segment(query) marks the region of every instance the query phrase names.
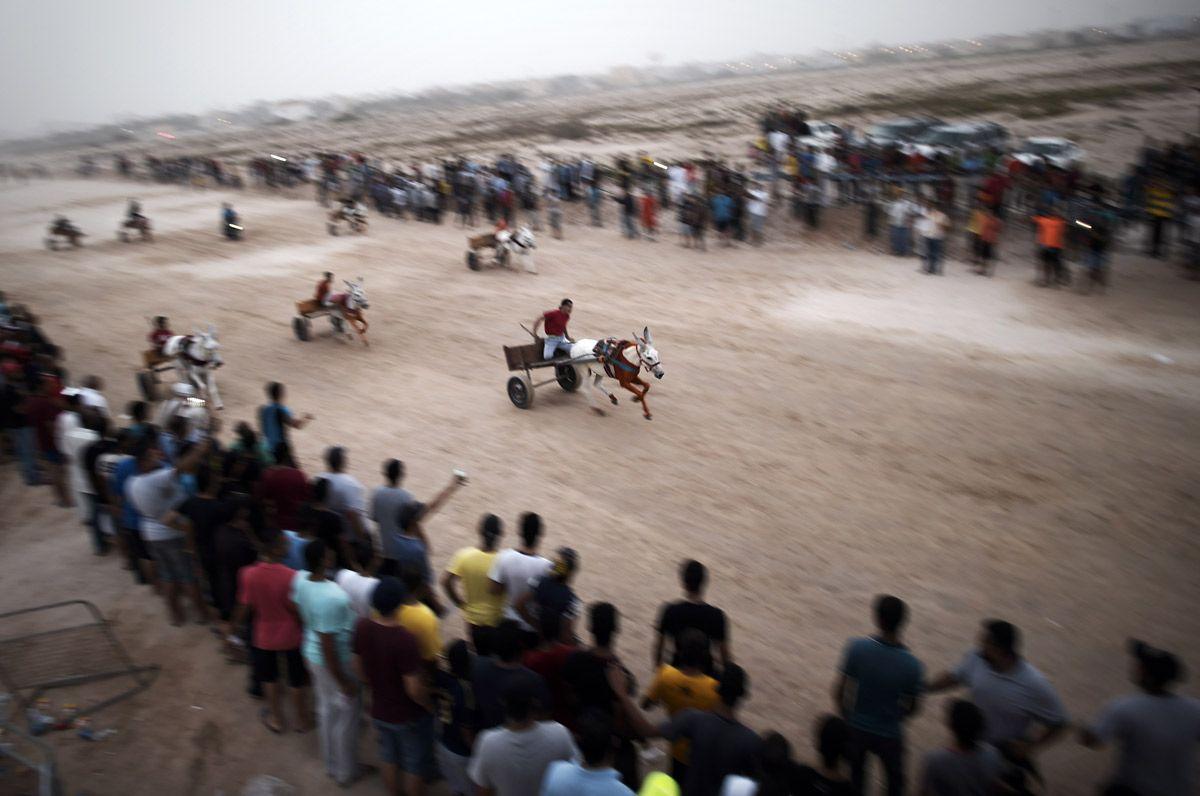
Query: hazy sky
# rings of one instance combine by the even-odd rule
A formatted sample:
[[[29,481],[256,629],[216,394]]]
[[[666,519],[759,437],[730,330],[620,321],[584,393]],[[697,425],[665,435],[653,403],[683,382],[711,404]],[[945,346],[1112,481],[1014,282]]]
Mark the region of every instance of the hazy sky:
[[[500,0],[0,0],[0,132],[23,133],[71,122],[108,122],[122,116],[230,108],[255,100],[420,89],[428,86],[552,74],[594,72],[620,63],[647,64],[651,53],[661,54],[664,63],[730,58],[755,52],[794,53],[856,46],[874,41],[901,42],[1094,23],[1110,24],[1131,18],[1196,12],[1196,0],[898,0]]]

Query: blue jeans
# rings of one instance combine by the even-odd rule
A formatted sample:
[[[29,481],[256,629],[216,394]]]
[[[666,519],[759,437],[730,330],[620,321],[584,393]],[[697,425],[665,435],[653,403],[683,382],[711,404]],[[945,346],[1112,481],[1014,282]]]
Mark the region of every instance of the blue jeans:
[[[543,359],[551,359],[561,351],[569,356],[573,344],[569,342],[562,335],[548,335],[544,341]]]
[[[397,766],[402,771],[428,779],[435,773],[434,745],[435,727],[432,714],[424,713],[420,717],[404,724],[394,724],[372,718],[377,731],[379,756],[383,763]]]
[[[926,273],[935,274],[940,274],[942,269],[941,266],[942,252],[944,243],[943,239],[928,238],[924,238],[925,249],[924,253],[925,267]]]
[[[894,225],[890,227],[890,236],[891,248],[893,255],[900,256],[908,256],[910,247],[909,234],[909,228],[906,226],[896,226]]]
[[[593,187],[589,190],[588,197],[588,205],[590,212],[592,226],[602,226],[601,209],[601,194],[599,188]]]
[[[96,495],[88,493],[78,493],[77,497],[87,502],[88,520],[86,524],[91,533],[94,550],[97,554],[102,554],[108,550],[109,544],[107,537],[101,530],[100,521],[100,513],[103,509],[98,503]]]
[[[636,226],[636,217],[628,213],[622,213],[622,223],[624,235],[630,239],[638,237]]]
[[[28,486],[37,485],[40,481],[40,477],[34,443],[34,431],[32,427],[10,428],[7,432],[14,447],[23,479]]]

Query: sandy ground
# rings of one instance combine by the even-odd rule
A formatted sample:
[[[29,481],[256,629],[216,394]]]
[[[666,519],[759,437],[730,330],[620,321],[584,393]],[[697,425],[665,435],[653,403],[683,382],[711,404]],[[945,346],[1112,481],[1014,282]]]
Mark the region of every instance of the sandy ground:
[[[807,240],[775,221],[768,246],[694,254],[668,242],[624,242],[615,230],[569,225],[566,241],[539,240],[539,275],[464,268],[464,233],[452,227],[376,219],[368,238],[327,237],[315,203],[254,195],[236,197],[249,237],[236,245],[217,237],[218,193],[101,182],[54,181],[0,189],[2,289],[33,305],[75,374],[102,373],[114,404],[132,398],[147,315],[168,314],[178,327],[212,321],[221,333],[227,364],[221,374],[227,424],[253,415],[266,380],[286,381],[292,406],[318,419],[295,437],[302,462],[312,472],[325,445],[348,445],[352,472],[370,486],[386,456],[406,459],[415,493],[429,497],[458,465],[471,472],[471,484],[430,525],[435,567],[471,538],[478,515],[536,510],[548,519],[547,546],[571,543],[582,553],[581,596],[618,603],[624,620],[618,646],[642,683],[648,682],[652,624],[658,605],[677,596],[675,565],[693,555],[711,566],[711,600],[730,613],[735,654],[754,680],[746,717],[755,728],[784,731],[806,758],[812,721],[829,708],[828,689],[844,638],[867,630],[872,595],[901,594],[912,605],[911,647],[932,671],[953,663],[971,644],[981,617],[1004,616],[1026,631],[1028,657],[1054,680],[1073,716],[1085,718],[1127,687],[1123,640],[1138,634],[1200,666],[1196,483],[1200,483],[1199,284],[1180,279],[1174,268],[1129,254],[1117,257],[1112,294],[1095,298],[1033,287],[1028,240],[1010,234],[996,278],[987,281],[953,261],[943,279],[916,274],[916,263],[844,246],[836,235]],[[160,601],[108,559],[95,559],[72,513],[52,507],[48,490],[27,490],[9,465],[0,470],[0,611],[80,596],[97,603],[137,660],[163,666],[151,690],[100,715],[118,736],[92,745],[66,737],[53,740],[72,793],[234,793],[254,774],[276,774],[305,793],[329,792],[312,737],[272,737],[256,721],[257,704],[242,695],[246,671],[225,663],[205,629],[168,627]],[[627,401],[603,419],[588,413],[584,396],[544,387],[530,412],[509,404],[501,345],[525,341],[519,326],[566,295],[575,299],[574,335],[624,335],[650,325],[668,375],[651,392],[652,423]],[[291,336],[292,305],[327,267],[342,277],[363,276],[371,303],[371,348],[321,335],[305,344]],[[1106,768],[1103,758],[1067,741],[1043,757],[1055,793],[1088,793]],[[119,244],[111,236],[127,195],[136,191],[158,228],[154,244]],[[59,209],[92,234],[84,250],[52,253],[40,248],[44,224]],[[940,696],[911,725],[912,760],[942,741]],[[353,792],[378,792],[376,779]]]

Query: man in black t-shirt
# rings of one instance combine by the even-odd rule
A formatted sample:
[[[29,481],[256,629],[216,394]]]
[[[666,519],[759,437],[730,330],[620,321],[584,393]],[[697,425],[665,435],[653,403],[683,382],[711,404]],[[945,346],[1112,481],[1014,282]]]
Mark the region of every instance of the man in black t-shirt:
[[[636,736],[622,706],[621,696],[614,692],[609,670],[614,668],[620,672],[623,693],[627,702],[635,688],[635,683],[629,671],[620,661],[615,650],[615,639],[619,628],[618,611],[611,603],[594,603],[589,610],[589,628],[593,641],[591,648],[572,653],[563,665],[562,674],[569,700],[568,707],[572,720],[567,726],[574,732],[574,720],[587,711],[598,711],[612,720],[615,755],[612,766],[620,773],[622,781],[635,791],[640,785],[637,750],[633,742]]]
[[[657,634],[653,663],[656,670],[665,659],[665,641],[669,638],[672,643],[671,664],[678,665],[679,638],[686,630],[694,628],[703,633],[709,640],[709,654],[704,667],[705,672],[711,674],[714,670],[711,647],[716,646],[722,669],[733,661],[729,648],[727,622],[724,612],[704,601],[703,596],[706,580],[706,570],[703,564],[694,560],[685,561],[681,568],[681,579],[686,599],[663,605],[656,628]]]
[[[552,697],[542,677],[521,664],[521,631],[515,620],[504,620],[497,626],[494,638],[496,658],[476,657],[472,675],[472,685],[477,712],[478,727],[480,731],[499,726],[504,722],[504,710],[502,696],[508,684],[519,677],[529,677],[536,690],[534,713],[539,717],[548,716],[552,710]]]
[[[217,497],[219,485],[210,467],[199,467],[196,472],[196,494],[188,498],[175,510],[176,514],[185,519],[189,534],[211,594],[215,600],[217,577],[217,561],[216,538],[217,529],[233,518],[233,505],[231,501]]]

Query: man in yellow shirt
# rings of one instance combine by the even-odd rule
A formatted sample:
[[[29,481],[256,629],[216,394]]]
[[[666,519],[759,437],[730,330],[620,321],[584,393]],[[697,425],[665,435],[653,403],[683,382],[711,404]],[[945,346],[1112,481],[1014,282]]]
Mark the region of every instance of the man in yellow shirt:
[[[706,711],[712,710],[718,702],[718,681],[701,670],[707,658],[709,641],[706,636],[696,628],[685,630],[680,636],[678,654],[678,667],[665,664],[659,667],[642,703],[643,709],[655,704],[661,704],[669,716],[674,717],[680,711],[690,708]],[[690,748],[687,740],[681,738],[672,744],[672,776],[678,783],[685,780],[690,758]]]
[[[502,522],[495,514],[485,514],[479,525],[480,547],[463,547],[454,554],[442,577],[442,587],[453,604],[459,608],[470,633],[473,645],[478,649],[476,638],[482,628],[492,628],[499,624],[505,599],[504,594],[493,594],[489,573],[497,553],[497,545],[502,533]],[[460,594],[457,586],[461,580],[464,593]]]
[[[395,620],[416,637],[419,654],[426,663],[436,668],[442,647],[438,617],[428,606],[420,602],[417,596],[425,583],[424,574],[420,567],[414,563],[406,562],[400,566],[400,579],[405,588],[405,599],[395,613]]]

